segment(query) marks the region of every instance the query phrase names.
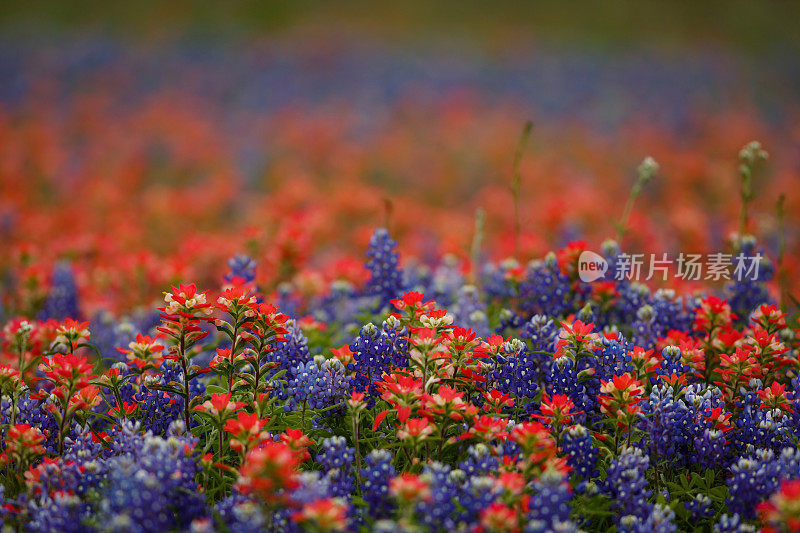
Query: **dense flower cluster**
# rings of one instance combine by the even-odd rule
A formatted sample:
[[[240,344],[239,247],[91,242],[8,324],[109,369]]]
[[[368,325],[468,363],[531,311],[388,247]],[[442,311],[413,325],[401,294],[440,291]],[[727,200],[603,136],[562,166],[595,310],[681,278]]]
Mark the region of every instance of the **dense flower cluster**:
[[[716,531],[797,530],[800,471],[800,344],[795,317],[782,310],[770,283],[775,271],[764,257],[762,275],[746,282],[656,289],[624,278],[583,281],[578,259],[589,247],[578,240],[527,264],[446,255],[436,264],[401,260],[387,229],[377,229],[369,241],[364,270],[343,262],[338,279],[293,271],[283,285],[259,276],[261,263],[242,253],[228,260],[228,271],[206,291],[191,282],[172,285],[158,309],[85,309],[75,274],[67,263],[58,263],[37,302],[22,294],[31,287],[14,281],[14,315],[4,316],[0,340],[0,474],[3,524],[30,531],[431,531],[522,532],[578,531],[667,532],[693,528]],[[733,252],[752,258],[764,253],[753,237],[732,237]],[[606,241],[602,258],[612,267],[624,257],[619,243]],[[284,244],[278,257],[291,258],[302,252]],[[294,232],[285,242],[300,242],[302,235]],[[277,263],[290,272],[292,259]]]

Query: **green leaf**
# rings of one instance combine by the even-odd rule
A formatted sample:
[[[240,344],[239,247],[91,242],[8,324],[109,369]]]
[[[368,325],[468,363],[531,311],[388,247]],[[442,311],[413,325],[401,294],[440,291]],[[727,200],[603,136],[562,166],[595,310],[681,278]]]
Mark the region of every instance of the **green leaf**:
[[[167,392],[184,397],[185,395],[184,391],[177,387],[171,385],[151,384],[148,387],[155,390],[159,390]]]
[[[112,417],[105,413],[101,413],[92,411],[87,411],[87,414],[114,423],[118,422],[117,421],[116,419]]]
[[[714,484],[715,474],[714,470],[710,469],[708,469],[705,473],[705,480],[706,486],[705,484],[706,489],[710,489]]]
[[[206,392],[209,394],[220,394],[227,393],[227,389],[217,385],[210,384],[206,386]]]

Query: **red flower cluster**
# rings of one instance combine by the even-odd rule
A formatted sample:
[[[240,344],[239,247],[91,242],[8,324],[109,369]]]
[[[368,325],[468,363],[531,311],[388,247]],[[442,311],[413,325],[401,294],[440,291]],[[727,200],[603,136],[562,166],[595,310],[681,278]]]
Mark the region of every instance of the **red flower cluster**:
[[[263,445],[248,452],[240,469],[237,487],[245,494],[253,494],[261,498],[266,502],[275,503],[286,498],[286,491],[298,486],[297,469],[300,463],[298,455],[285,443],[268,441]]]
[[[643,400],[642,395],[644,391],[643,385],[630,374],[624,374],[619,376],[614,376],[611,381],[601,381],[601,394],[598,398],[602,411],[610,416],[620,428],[629,428],[640,409],[638,404]]]
[[[0,457],[0,465],[14,464],[23,469],[37,457],[45,454],[45,447],[41,444],[45,441],[45,436],[39,429],[27,424],[17,424],[12,426],[8,429],[4,443],[4,450]]]

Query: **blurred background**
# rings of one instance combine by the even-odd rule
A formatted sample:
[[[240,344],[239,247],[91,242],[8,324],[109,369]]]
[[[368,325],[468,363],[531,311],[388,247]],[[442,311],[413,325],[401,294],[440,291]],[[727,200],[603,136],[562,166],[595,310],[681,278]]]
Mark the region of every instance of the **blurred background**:
[[[4,269],[20,270],[44,287],[52,264],[69,259],[89,303],[126,307],[172,281],[218,279],[228,256],[243,250],[257,258],[264,284],[364,277],[357,263],[375,226],[387,225],[405,257],[436,264],[444,252],[468,259],[476,235],[476,212],[483,210],[481,253],[489,260],[515,255],[523,262],[580,238],[596,249],[612,235],[643,157],[653,155],[661,170],[637,201],[623,248],[638,252],[720,251],[737,226],[740,204],[737,153],[745,143],[758,138],[772,157],[756,176],[754,206],[748,228],[776,260],[780,254],[781,222],[775,202],[785,192],[783,266],[796,268],[800,172],[800,31],[800,2],[703,1],[503,2],[458,1],[383,3],[356,1],[320,2],[59,1],[3,2],[0,6],[0,216]],[[521,244],[514,243],[512,183],[514,155],[526,120],[535,124],[519,161]]]

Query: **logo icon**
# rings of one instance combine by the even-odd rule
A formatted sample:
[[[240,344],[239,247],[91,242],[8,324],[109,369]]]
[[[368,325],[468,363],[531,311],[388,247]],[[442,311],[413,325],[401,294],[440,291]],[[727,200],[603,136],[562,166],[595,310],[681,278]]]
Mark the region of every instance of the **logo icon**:
[[[591,282],[596,280],[602,278],[608,269],[608,263],[604,257],[592,251],[584,251],[579,255],[578,266],[579,279],[584,282]]]

